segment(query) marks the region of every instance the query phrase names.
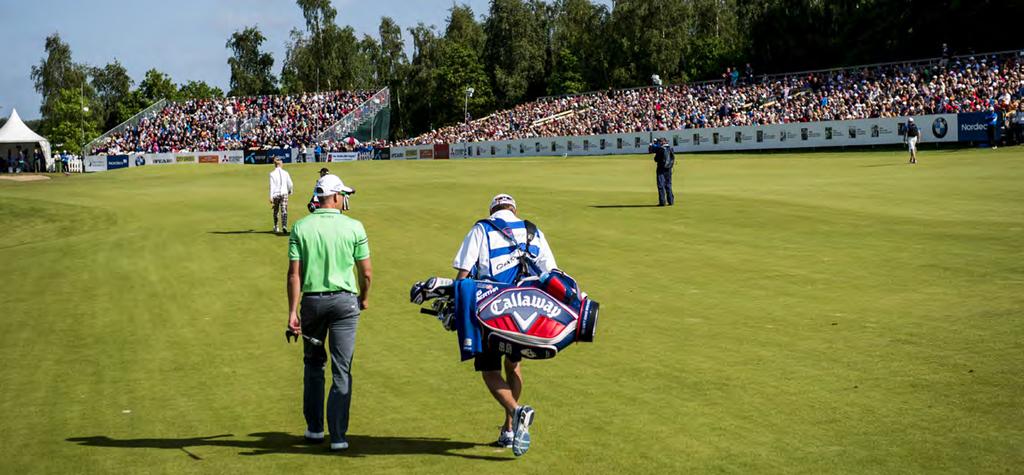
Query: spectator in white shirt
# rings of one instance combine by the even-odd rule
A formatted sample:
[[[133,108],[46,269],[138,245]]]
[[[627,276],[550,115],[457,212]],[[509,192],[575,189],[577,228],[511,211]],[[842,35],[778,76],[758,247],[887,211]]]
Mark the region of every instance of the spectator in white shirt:
[[[270,189],[269,193],[270,201],[273,211],[273,215],[274,225],[273,232],[287,234],[288,204],[288,197],[293,191],[293,183],[288,172],[283,169],[283,164],[282,159],[278,158],[274,160],[275,168],[270,174]],[[281,224],[280,229],[278,226],[279,215]]]

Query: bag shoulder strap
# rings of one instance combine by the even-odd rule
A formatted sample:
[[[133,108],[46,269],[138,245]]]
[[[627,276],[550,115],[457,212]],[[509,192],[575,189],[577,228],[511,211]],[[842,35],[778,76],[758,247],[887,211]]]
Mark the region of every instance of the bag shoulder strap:
[[[527,250],[537,234],[537,228],[535,224],[528,220],[524,220],[525,227],[526,231],[526,244]]]
[[[511,241],[513,247],[518,244],[512,231],[508,224],[503,220],[499,218],[489,218],[480,220],[475,224],[480,224],[484,226],[485,229],[489,227],[497,231]]]

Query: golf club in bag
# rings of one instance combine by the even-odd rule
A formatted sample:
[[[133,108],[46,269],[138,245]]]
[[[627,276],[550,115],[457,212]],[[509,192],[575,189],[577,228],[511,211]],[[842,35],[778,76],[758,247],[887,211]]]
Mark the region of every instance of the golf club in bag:
[[[563,272],[555,270],[538,277],[528,277],[514,284],[506,284],[484,280],[463,279],[458,281],[436,277],[414,284],[410,292],[411,303],[421,304],[432,300],[430,308],[421,308],[420,312],[436,316],[446,330],[458,331],[460,347],[464,359],[486,348],[507,354],[517,354],[530,359],[551,359],[574,342],[592,342],[596,331],[599,304],[580,291],[576,281]],[[480,340],[479,345],[472,341],[478,336]]]

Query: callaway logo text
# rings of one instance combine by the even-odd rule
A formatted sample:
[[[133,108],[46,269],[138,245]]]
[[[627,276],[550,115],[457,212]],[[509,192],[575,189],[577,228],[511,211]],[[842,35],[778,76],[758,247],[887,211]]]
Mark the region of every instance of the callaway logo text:
[[[562,310],[553,300],[541,296],[518,293],[514,293],[509,296],[497,299],[491,303],[489,309],[493,314],[498,315],[517,307],[528,307],[535,308],[543,312],[549,317],[554,318],[561,314]]]

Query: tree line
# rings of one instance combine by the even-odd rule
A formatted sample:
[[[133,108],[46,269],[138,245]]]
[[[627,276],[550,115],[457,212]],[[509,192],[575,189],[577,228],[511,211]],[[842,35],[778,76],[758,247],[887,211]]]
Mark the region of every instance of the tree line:
[[[937,56],[944,42],[956,52],[1010,50],[1023,45],[1014,35],[1016,18],[1024,13],[1024,2],[1009,0],[902,0],[834,0],[614,0],[612,8],[587,0],[491,0],[488,11],[479,15],[466,5],[453,4],[443,27],[421,23],[408,28],[412,54],[408,57],[401,27],[390,17],[381,18],[376,34],[359,37],[351,26],[339,24],[338,11],[329,0],[296,0],[305,23],[292,29],[278,75],[274,75],[276,58],[261,49],[266,39],[256,25],[235,31],[226,42],[231,79],[228,95],[250,95],[390,87],[392,92],[392,137],[401,138],[466,119],[464,113],[476,118],[541,96],[650,85],[652,75],[658,75],[666,84],[720,78],[726,68],[751,66],[758,74],[793,71]],[[56,33],[45,40],[45,56],[31,72],[42,101],[42,130],[55,143],[78,143],[81,128],[88,139],[120,123],[156,100],[222,97],[224,92],[199,80],[178,84],[154,68],[136,86],[118,61],[97,68],[73,62],[70,48]]]

